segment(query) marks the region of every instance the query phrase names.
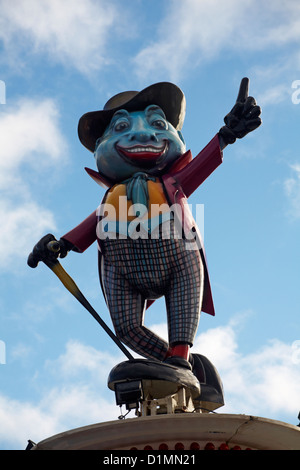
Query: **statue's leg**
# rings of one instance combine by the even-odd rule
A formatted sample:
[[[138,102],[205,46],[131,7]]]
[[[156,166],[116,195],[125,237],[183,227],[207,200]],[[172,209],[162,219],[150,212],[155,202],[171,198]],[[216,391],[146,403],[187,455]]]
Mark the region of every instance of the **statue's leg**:
[[[181,348],[173,348],[179,345],[183,345],[192,346],[197,330],[199,322],[203,296],[204,280],[204,269],[200,254],[197,249],[187,250],[184,249],[184,241],[180,240],[177,246],[177,255],[175,259],[173,275],[167,292],[165,296],[168,317],[169,339],[171,355],[176,355]]]
[[[110,313],[117,337],[135,352],[145,357],[163,360],[167,354],[168,346],[166,342],[143,325],[145,306],[145,300],[139,292],[133,288],[123,274],[118,271],[113,265],[104,262],[103,271],[103,281],[106,299]]]

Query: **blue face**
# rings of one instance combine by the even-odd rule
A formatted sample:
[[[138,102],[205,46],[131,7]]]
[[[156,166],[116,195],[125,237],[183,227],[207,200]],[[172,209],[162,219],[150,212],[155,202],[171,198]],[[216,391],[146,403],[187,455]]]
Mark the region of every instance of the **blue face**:
[[[181,133],[174,128],[167,120],[162,109],[155,105],[150,105],[143,111],[129,112],[125,110],[120,110],[116,112],[112,118],[110,123],[101,138],[97,141],[94,155],[98,169],[101,173],[114,182],[119,182],[131,176],[136,172],[143,171],[153,175],[163,174],[169,166],[171,164],[186,151],[184,141]]]

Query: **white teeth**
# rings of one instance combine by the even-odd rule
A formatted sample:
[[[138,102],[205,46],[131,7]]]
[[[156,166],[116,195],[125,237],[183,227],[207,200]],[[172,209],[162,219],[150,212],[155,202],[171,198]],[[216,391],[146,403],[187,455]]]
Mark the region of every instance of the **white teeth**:
[[[149,147],[134,147],[130,148],[123,149],[127,151],[127,152],[134,153],[150,152],[155,153],[159,153],[163,151],[164,149],[164,147],[159,148]]]

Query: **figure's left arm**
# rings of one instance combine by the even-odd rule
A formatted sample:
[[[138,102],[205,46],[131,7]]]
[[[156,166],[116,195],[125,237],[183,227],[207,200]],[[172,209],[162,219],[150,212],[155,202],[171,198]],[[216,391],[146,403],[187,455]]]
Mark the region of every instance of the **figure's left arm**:
[[[181,186],[184,192],[187,197],[195,191],[203,182],[222,162],[222,150],[229,144],[233,144],[237,138],[242,138],[246,135],[260,126],[262,121],[260,117],[261,109],[256,103],[254,98],[248,96],[249,84],[249,78],[243,78],[241,82],[237,99],[235,104],[231,111],[224,117],[225,126],[222,127],[216,135],[202,151],[185,167],[174,176],[177,181]]]

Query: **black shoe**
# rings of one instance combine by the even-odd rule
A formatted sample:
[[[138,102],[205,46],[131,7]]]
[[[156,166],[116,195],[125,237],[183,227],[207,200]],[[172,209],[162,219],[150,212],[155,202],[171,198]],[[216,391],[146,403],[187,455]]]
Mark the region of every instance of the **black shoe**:
[[[191,365],[191,369],[194,375],[196,376],[200,383],[205,383],[206,381],[206,376],[204,367],[200,357],[198,354],[190,354],[189,359],[189,361]]]
[[[189,361],[188,361],[182,357],[178,356],[171,356],[164,360],[164,363],[177,367],[186,368],[184,369],[192,370],[192,367]]]

